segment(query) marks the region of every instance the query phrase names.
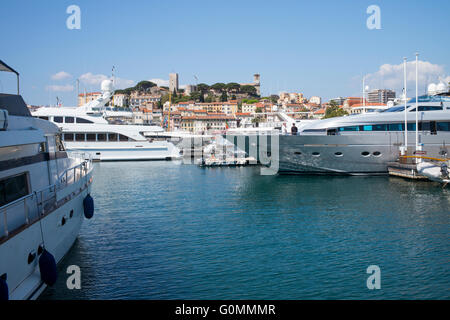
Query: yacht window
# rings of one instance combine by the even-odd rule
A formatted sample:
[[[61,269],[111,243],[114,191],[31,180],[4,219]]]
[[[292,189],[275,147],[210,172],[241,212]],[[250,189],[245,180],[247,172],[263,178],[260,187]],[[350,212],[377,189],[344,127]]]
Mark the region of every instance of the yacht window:
[[[450,122],[438,122],[437,125],[437,130],[440,131],[450,131]]]
[[[92,133],[88,133],[87,135],[86,133],[87,139],[85,140],[90,141],[96,141],[96,134]]]
[[[437,133],[437,125],[436,121],[431,121],[430,124],[430,131],[432,135],[436,135]]]
[[[361,126],[361,128],[362,130],[360,131],[372,131],[372,126],[370,125],[363,125],[365,126]]]
[[[404,106],[396,106],[389,108],[385,110],[379,112],[397,112],[404,111]]]
[[[85,141],[85,134],[80,133],[76,133],[78,134],[75,134],[75,140],[78,141]]]
[[[416,126],[415,123],[408,123],[407,127],[408,131],[414,131],[416,130]]]
[[[129,138],[128,137],[121,134],[119,134],[119,141],[129,141]]]
[[[443,109],[443,107],[441,106],[419,106],[418,108],[419,112],[422,111],[442,111]],[[408,112],[415,112],[416,108],[414,107],[413,109]]]
[[[63,121],[63,117],[54,117],[53,120],[55,123],[62,123]]]
[[[303,132],[324,132],[327,130],[325,129],[305,129],[307,130],[303,130]]]
[[[340,126],[339,131],[359,131],[359,126],[349,126],[345,127],[341,127]]]
[[[49,120],[49,117],[45,116],[41,116],[37,118],[39,118],[45,120]]]
[[[366,157],[370,155],[370,153],[366,151],[365,151],[360,154],[365,157]]]
[[[65,123],[74,123],[74,117],[65,117]]]
[[[430,123],[428,122],[419,122],[419,131],[430,131]]]
[[[316,157],[320,156],[320,153],[318,152],[313,152],[312,155]]]
[[[381,156],[381,152],[377,151],[373,152],[373,155],[377,157],[380,156]]]
[[[108,136],[108,141],[117,141],[118,139],[118,135],[115,133],[109,133]]]
[[[76,119],[76,123],[93,123],[92,121],[82,118],[77,117]]]
[[[337,157],[343,156],[343,153],[341,152],[335,152],[335,156],[339,156]]]
[[[0,180],[0,207],[12,202],[29,194],[28,178],[27,173],[23,173],[18,175],[4,179]]]
[[[298,151],[297,152],[293,152],[295,153],[293,154],[300,155],[303,153]]]
[[[97,141],[106,141],[106,134],[104,133],[99,133],[101,134],[97,134]]]
[[[404,129],[404,125],[401,123],[393,123],[388,125],[388,130],[391,131],[403,131]]]
[[[372,125],[372,130],[375,131],[386,131],[387,129],[387,125],[385,124],[374,124],[376,125]]]
[[[72,133],[65,133],[63,136],[63,140],[66,141],[74,141],[74,134]]]

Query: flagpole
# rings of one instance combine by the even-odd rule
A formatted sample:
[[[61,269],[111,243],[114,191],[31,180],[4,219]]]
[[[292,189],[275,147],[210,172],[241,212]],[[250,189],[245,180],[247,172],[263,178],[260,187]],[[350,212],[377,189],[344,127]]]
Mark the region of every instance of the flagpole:
[[[406,63],[407,59],[405,56],[404,61],[404,111],[405,131],[405,137],[404,139],[405,147],[404,151],[407,156],[408,140],[408,131],[407,124],[408,126],[407,117],[407,93],[406,68],[407,64]]]
[[[421,146],[419,146],[419,136],[418,129],[419,131],[418,124],[418,84],[418,53],[416,53],[416,113],[416,151],[421,150]],[[417,160],[419,160],[418,158]]]

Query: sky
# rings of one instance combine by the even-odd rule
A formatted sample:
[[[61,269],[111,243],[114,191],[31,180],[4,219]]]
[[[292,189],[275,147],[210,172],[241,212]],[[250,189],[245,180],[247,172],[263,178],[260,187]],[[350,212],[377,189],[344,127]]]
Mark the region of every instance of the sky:
[[[389,0],[306,1],[202,0],[181,1],[131,0],[69,0],[3,0],[0,13],[0,59],[21,73],[21,93],[28,104],[39,105],[55,105],[57,96],[67,106],[76,104],[78,78],[80,92],[99,91],[101,81],[110,77],[114,65],[117,89],[131,86],[142,80],[152,80],[160,84],[166,83],[171,72],[179,73],[180,84],[228,82],[251,83],[255,73],[261,74],[262,95],[277,94],[281,92],[302,92],[306,97],[319,96],[326,100],[340,96],[361,96],[363,75],[369,88],[387,88],[396,90],[398,96],[403,86],[403,57],[408,58],[408,96],[415,96],[415,53],[419,51],[419,91],[423,93],[428,83],[441,81],[450,81],[450,18],[450,0],[419,1]],[[0,92],[15,93],[15,75],[0,72]],[[67,21],[71,14],[65,11],[73,4],[80,8],[80,29],[67,29]],[[366,24],[374,12],[366,13],[371,4],[380,7],[380,29],[369,29]]]

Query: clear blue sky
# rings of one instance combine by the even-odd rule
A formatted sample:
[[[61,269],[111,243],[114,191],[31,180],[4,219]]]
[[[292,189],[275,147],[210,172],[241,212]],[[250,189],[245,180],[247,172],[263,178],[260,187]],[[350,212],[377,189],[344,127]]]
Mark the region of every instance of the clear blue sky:
[[[0,23],[1,43],[0,58],[22,74],[22,94],[28,104],[54,104],[56,95],[61,97],[65,105],[75,105],[76,90],[75,79],[85,73],[110,75],[112,66],[116,66],[116,77],[136,81],[156,78],[167,79],[170,72],[179,72],[181,84],[195,83],[194,74],[202,82],[210,84],[217,82],[251,82],[253,73],[261,73],[263,95],[285,91],[303,92],[307,97],[318,95],[326,99],[338,96],[358,95],[361,91],[361,78],[363,74],[376,73],[383,64],[400,64],[404,56],[414,60],[414,53],[419,50],[421,59],[439,67],[441,75],[448,76],[450,52],[450,0],[419,1],[381,0],[327,1],[248,1],[244,0],[140,1],[98,0],[42,1],[4,0],[1,6]],[[71,3],[81,7],[81,30],[66,29],[67,8]],[[367,6],[377,4],[381,10],[381,30],[369,30],[366,26]],[[12,92],[15,84],[13,75],[0,74],[0,91]],[[49,91],[49,85],[74,85],[74,91]],[[62,71],[69,73],[73,77],[62,80],[52,80],[51,76]],[[98,90],[98,86],[82,82],[80,90]],[[378,80],[373,86],[383,86],[383,82]]]

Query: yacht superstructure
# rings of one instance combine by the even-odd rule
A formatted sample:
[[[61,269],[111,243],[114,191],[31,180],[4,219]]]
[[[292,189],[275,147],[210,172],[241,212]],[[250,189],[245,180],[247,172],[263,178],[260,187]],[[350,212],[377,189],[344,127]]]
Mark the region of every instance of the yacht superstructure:
[[[102,84],[103,96],[80,107],[42,107],[32,113],[34,117],[51,121],[60,127],[63,133],[62,138],[68,151],[87,152],[97,161],[149,160],[167,160],[180,158],[180,151],[169,139],[159,138],[146,139],[146,135],[165,132],[162,128],[157,126],[137,125],[121,125],[109,124],[104,116],[112,117],[114,112],[104,113],[102,107],[109,101],[113,91],[110,80],[105,80]]]
[[[51,122],[32,117],[20,95],[0,94],[0,299],[36,299],[47,285],[52,285],[56,277],[56,265],[67,253],[76,239],[85,216],[92,217],[93,203],[90,194],[92,179],[92,161],[83,156],[77,157],[68,157],[62,142],[59,128]],[[0,61],[0,70],[5,71],[13,70]]]
[[[399,147],[405,142],[405,107],[398,105],[381,112],[361,114],[328,119],[315,122],[301,128],[297,135],[279,135],[279,172],[306,174],[348,174],[352,175],[387,174],[387,163],[395,161],[399,155]],[[450,141],[450,96],[446,94],[420,96],[418,100],[419,128],[419,142],[423,149],[423,153],[429,156],[440,157],[447,155],[449,150],[448,145]],[[413,98],[406,106],[408,145],[409,154],[413,153],[415,149],[416,113],[416,102]]]

